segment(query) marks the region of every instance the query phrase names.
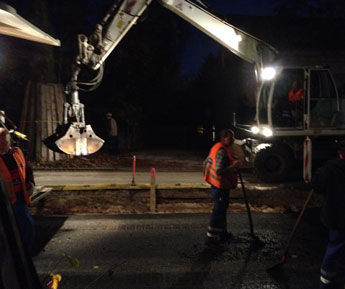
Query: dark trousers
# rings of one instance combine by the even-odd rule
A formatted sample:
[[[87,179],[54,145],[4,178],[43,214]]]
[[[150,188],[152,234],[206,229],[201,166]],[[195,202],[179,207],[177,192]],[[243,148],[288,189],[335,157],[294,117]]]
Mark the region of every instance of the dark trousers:
[[[345,230],[329,230],[329,240],[324,257],[322,262],[321,269],[321,275],[320,288],[336,288],[334,283],[336,275],[338,261],[342,260],[345,256]]]
[[[33,219],[29,211],[28,205],[26,203],[22,202],[18,202],[13,204],[12,205],[12,209],[18,228],[20,234],[23,242],[23,244],[28,250],[29,251],[34,240],[35,235],[35,231]]]
[[[220,189],[212,185],[211,186],[211,192],[214,204],[213,206],[213,210],[211,215],[210,220],[208,231],[209,235],[215,235],[215,236],[219,235],[223,232],[227,232],[227,212],[229,204],[230,194],[230,190],[228,189]]]
[[[109,153],[113,155],[117,155],[118,153],[118,136],[109,136],[107,140],[107,146]]]

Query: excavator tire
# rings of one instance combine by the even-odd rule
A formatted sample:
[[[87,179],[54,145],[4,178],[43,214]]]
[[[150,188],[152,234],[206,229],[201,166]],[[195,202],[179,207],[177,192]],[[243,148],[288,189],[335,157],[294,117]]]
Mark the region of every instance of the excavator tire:
[[[261,180],[265,182],[274,182],[285,181],[289,179],[289,176],[291,176],[294,162],[293,156],[291,150],[287,146],[277,145],[272,145],[271,147],[267,147],[262,149],[256,154],[254,162],[254,174]]]

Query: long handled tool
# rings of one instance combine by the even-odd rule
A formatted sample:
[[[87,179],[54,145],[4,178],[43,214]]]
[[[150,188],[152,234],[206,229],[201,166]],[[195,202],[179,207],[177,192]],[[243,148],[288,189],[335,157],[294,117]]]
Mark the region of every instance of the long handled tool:
[[[252,218],[250,209],[249,205],[245,188],[241,173],[240,169],[238,169],[238,175],[240,179],[241,184],[244,197],[245,202],[248,215],[250,228],[250,233],[252,237],[255,237],[253,226]]]
[[[260,248],[260,247],[264,246],[265,243],[259,239],[260,238],[256,236],[254,232],[253,223],[250,208],[248,201],[248,200],[245,187],[242,176],[239,168],[238,170],[238,175],[240,179],[241,184],[243,193],[248,215],[250,228],[250,234],[254,241],[256,248]]]
[[[311,190],[308,195],[305,202],[303,207],[293,228],[290,234],[288,239],[280,262],[268,268],[267,269],[267,270],[271,270],[276,268],[286,263],[288,251],[292,240],[299,225],[306,209],[308,205],[310,200],[313,193],[313,190]]]

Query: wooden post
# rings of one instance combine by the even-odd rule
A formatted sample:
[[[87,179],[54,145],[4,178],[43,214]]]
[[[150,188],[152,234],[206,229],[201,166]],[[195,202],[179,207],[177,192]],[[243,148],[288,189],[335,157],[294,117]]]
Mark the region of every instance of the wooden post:
[[[28,125],[26,126],[27,130],[23,132],[27,135],[30,142],[29,145],[29,155],[32,159],[36,159],[36,139],[37,135],[36,131],[38,126],[36,114],[37,110],[37,98],[35,97],[36,87],[31,82],[30,86],[29,101],[29,107],[28,118],[29,119],[23,120],[28,122]]]
[[[56,84],[58,85],[54,85],[55,94],[54,92],[55,97],[56,117],[56,122],[54,125],[54,133],[58,125],[63,123],[64,103],[65,103],[64,94],[63,88],[62,85]],[[63,153],[57,153],[56,151],[55,155],[55,159],[57,160],[65,158],[69,155],[67,155],[61,154]]]
[[[52,90],[50,85],[49,84],[45,84],[45,88],[44,93],[45,91],[44,99],[45,97],[46,113],[46,134],[47,135],[43,136],[42,140],[53,134],[52,124],[54,119],[53,116],[53,109],[52,105],[54,98],[53,90]],[[54,153],[51,149],[47,149],[47,162],[54,161]]]
[[[55,133],[55,130],[58,122],[57,120],[58,118],[57,117],[56,98],[59,96],[57,96],[55,88],[56,84],[49,84],[50,94],[50,101],[52,114],[51,116],[50,131],[48,135],[49,136],[50,136]],[[52,161],[61,159],[60,158],[59,153],[55,152],[53,152],[53,158],[50,160]]]
[[[19,132],[20,132],[24,133],[26,131],[27,121],[27,115],[29,107],[30,95],[30,93],[31,81],[29,80],[26,86],[25,94],[24,95],[24,99],[22,107],[21,120],[19,126]]]
[[[134,187],[136,184],[135,180],[136,172],[136,156],[133,156],[133,163],[132,178],[132,183],[131,183]]]
[[[41,134],[42,128],[41,130],[42,120],[42,115],[41,110],[42,104],[41,100],[40,85],[36,83],[36,87],[35,91],[36,95],[36,103],[33,104],[36,105],[36,111],[35,109],[36,114],[35,115],[36,126],[35,147],[35,157],[36,161],[41,161]]]
[[[46,85],[42,83],[40,83],[40,89],[39,91],[41,99],[41,132],[38,140],[39,140],[41,151],[41,156],[40,161],[42,161],[46,162],[48,159],[48,148],[44,145],[42,144],[42,140],[48,136],[47,119],[48,112],[47,109],[47,102]]]
[[[151,212],[155,212],[156,210],[156,175],[155,168],[151,168],[151,181],[150,198],[150,210]]]
[[[56,104],[57,117],[57,121],[60,125],[61,124],[63,123],[64,105],[65,102],[64,95],[63,87],[60,84],[59,86],[55,86]]]

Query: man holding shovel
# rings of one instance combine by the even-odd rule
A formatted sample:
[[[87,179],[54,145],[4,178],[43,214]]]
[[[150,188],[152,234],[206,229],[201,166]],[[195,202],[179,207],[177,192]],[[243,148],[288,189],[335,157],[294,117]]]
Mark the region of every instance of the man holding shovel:
[[[328,228],[329,234],[329,240],[321,266],[320,289],[332,289],[337,288],[335,281],[337,273],[337,265],[340,260],[344,259],[345,255],[345,143],[343,142],[337,147],[338,159],[328,161],[323,167],[318,170],[312,180],[312,184],[314,191],[322,193],[325,197],[323,206],[321,212],[321,221]]]
[[[234,132],[229,129],[223,129],[220,133],[220,142],[219,142],[212,146],[208,156],[204,162],[204,180],[211,185],[211,192],[214,204],[206,237],[205,245],[210,246],[219,245],[225,242],[231,238],[230,234],[227,230],[227,222],[226,218],[230,195],[230,189],[235,188],[237,184],[237,169],[240,165],[239,161],[234,159],[231,153],[230,148],[234,141]]]

